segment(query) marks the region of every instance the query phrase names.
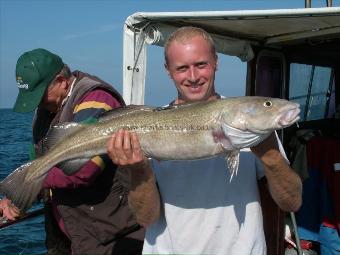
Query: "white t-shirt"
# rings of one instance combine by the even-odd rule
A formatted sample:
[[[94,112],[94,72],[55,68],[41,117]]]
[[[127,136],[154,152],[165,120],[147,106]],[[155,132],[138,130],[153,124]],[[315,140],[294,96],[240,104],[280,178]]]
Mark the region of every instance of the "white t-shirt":
[[[164,210],[157,222],[147,228],[143,251],[143,254],[214,254],[247,255],[251,254],[258,255],[266,255],[266,248],[259,194],[256,181],[263,176],[263,167],[260,161],[249,149],[241,150],[238,173],[230,181],[230,174],[223,155],[218,156],[210,159],[189,161],[153,161],[153,169],[158,183],[162,201],[164,205]]]

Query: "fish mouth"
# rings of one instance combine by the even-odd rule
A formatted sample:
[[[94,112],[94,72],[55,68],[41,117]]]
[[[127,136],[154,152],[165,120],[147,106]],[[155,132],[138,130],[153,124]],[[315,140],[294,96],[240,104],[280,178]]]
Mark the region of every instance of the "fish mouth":
[[[291,125],[300,119],[299,115],[300,113],[300,108],[298,107],[291,109],[287,111],[286,112],[279,116],[278,123],[281,127],[286,127]]]

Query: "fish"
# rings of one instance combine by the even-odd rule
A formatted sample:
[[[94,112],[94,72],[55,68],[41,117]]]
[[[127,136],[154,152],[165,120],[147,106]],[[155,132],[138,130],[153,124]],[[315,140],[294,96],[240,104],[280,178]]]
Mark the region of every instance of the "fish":
[[[120,129],[125,129],[138,134],[142,150],[147,157],[159,160],[191,160],[208,158],[224,153],[226,157],[226,164],[229,170],[234,173],[238,170],[239,151],[243,148],[255,146],[268,137],[273,131],[290,126],[299,120],[300,107],[298,103],[292,102],[284,99],[250,96],[243,97],[234,97],[190,103],[165,107],[155,107],[141,105],[115,109],[105,113],[95,122],[85,124],[69,122],[54,126],[50,130],[44,141],[46,151],[44,155],[19,167],[6,177],[0,184],[0,193],[7,197],[21,210],[26,210],[32,205],[41,189],[44,178],[53,166],[70,163],[74,160],[85,160],[95,156],[105,154],[107,141],[112,134]]]

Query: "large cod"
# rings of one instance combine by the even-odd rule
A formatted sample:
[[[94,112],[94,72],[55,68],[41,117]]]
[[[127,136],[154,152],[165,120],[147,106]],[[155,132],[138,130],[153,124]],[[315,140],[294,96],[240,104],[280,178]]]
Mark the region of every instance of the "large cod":
[[[235,97],[187,104],[162,108],[156,108],[144,106],[131,106],[106,112],[95,124],[66,123],[53,127],[46,139],[45,143],[50,149],[41,157],[25,164],[15,170],[0,183],[0,192],[8,198],[19,208],[24,211],[31,207],[41,189],[43,180],[49,170],[58,164],[70,162],[76,159],[88,159],[96,155],[105,154],[107,140],[114,132],[120,129],[127,129],[138,134],[143,152],[148,157],[160,160],[186,160],[207,158],[222,153],[226,153],[226,168],[235,173],[238,167],[239,150],[246,147],[255,146],[266,138],[275,130],[290,126],[299,119],[299,104],[282,99],[258,97]]]

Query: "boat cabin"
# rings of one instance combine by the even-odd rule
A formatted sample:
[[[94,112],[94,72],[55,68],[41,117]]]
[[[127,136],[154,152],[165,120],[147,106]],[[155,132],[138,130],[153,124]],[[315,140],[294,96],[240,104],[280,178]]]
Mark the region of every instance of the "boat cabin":
[[[292,166],[302,178],[304,187],[302,208],[296,214],[281,211],[271,199],[265,188],[265,179],[260,186],[268,254],[284,254],[287,244],[285,240],[285,227],[288,221],[293,225],[292,232],[298,254],[302,254],[302,249],[311,248],[304,246],[304,240],[319,245],[318,250],[321,254],[324,246],[339,250],[340,204],[340,127],[339,123],[340,109],[340,7],[319,8],[224,11],[190,12],[155,12],[135,13],[127,18],[124,27],[123,94],[127,104],[144,104],[145,80],[147,61],[147,50],[152,45],[163,47],[167,38],[176,28],[187,25],[201,27],[211,34],[215,42],[217,51],[221,54],[237,57],[247,64],[245,96],[262,96],[283,98],[300,103],[301,109],[299,125],[284,130],[279,133]],[[323,241],[336,233],[335,240]],[[330,234],[323,233],[324,227],[328,228]]]

